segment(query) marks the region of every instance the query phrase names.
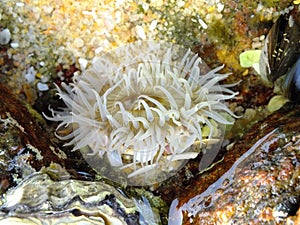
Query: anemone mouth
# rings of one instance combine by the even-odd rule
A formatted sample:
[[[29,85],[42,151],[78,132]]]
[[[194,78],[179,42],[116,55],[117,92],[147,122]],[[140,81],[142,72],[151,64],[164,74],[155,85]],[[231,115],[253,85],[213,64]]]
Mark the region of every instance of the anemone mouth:
[[[224,103],[225,99],[233,98],[236,94],[226,87],[217,83],[226,78],[229,74],[219,74],[220,67],[210,71],[205,63],[195,54],[178,45],[162,42],[153,42],[136,42],[118,48],[94,60],[93,66],[82,74],[72,87],[64,86],[67,92],[65,93],[59,89],[59,94],[68,107],[64,112],[54,112],[53,120],[62,121],[59,128],[71,123],[74,131],[61,139],[72,139],[68,144],[74,146],[74,150],[79,149],[86,161],[102,175],[116,182],[125,182],[129,185],[146,185],[162,181],[175,174],[189,159],[194,158],[203,150],[210,153],[204,155],[205,165],[209,165],[215,157],[223,138],[225,125],[233,123],[225,118],[222,113],[234,116]]]

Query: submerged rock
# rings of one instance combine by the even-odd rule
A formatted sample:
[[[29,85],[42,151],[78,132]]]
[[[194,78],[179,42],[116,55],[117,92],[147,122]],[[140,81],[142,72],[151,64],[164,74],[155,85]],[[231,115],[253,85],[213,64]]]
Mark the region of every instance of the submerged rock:
[[[292,106],[270,116],[264,121],[254,126],[243,139],[238,142],[224,157],[223,161],[210,170],[203,174],[184,191],[187,194],[175,199],[171,207],[169,225],[186,224],[293,224],[299,224],[300,188],[300,111],[300,106]],[[233,160],[235,154],[239,156],[237,159]]]
[[[5,86],[0,84],[0,145],[1,154],[0,155],[0,194],[4,193],[8,188],[16,184],[23,178],[40,169],[44,166],[48,166],[52,161],[63,166],[65,165],[64,160],[66,157],[64,153],[56,147],[53,146],[48,135],[47,134],[38,123],[36,119],[27,107],[10,92]]]

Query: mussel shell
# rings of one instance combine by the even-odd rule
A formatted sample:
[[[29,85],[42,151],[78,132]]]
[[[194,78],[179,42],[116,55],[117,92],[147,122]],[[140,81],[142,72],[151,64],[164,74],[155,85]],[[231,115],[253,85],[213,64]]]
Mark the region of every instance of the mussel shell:
[[[283,93],[284,95],[293,101],[300,102],[300,57],[298,57],[298,60],[288,72],[286,76],[282,87]]]
[[[291,7],[289,12],[280,16],[270,30],[266,38],[264,46],[262,50],[260,61],[260,70],[262,78],[269,81],[273,83],[280,77],[286,75],[285,81],[283,87],[282,85],[283,92],[287,97],[292,98],[296,97],[294,91],[299,92],[299,87],[295,83],[299,74],[299,69],[296,68],[300,65],[297,62],[300,56],[300,16],[299,7],[296,5]]]

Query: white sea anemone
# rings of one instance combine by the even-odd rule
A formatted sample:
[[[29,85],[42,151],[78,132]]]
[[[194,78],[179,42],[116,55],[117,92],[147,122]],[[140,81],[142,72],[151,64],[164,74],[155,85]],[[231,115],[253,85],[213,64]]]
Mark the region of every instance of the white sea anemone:
[[[231,99],[237,94],[218,82],[227,78],[229,74],[219,74],[220,67],[204,73],[200,70],[204,64],[198,56],[189,50],[167,43],[143,42],[136,42],[121,47],[94,60],[92,67],[85,72],[69,86],[62,84],[66,92],[58,88],[58,94],[68,107],[61,111],[52,111],[54,117],[46,117],[50,120],[61,121],[57,129],[72,125],[73,131],[65,136],[59,136],[60,140],[72,140],[65,145],[74,145],[74,150],[83,149],[88,146],[91,154],[109,162],[110,166],[124,172],[129,179],[138,176],[145,176],[149,179],[150,174],[157,177],[160,171],[169,172],[179,168],[182,163],[191,158],[195,158],[203,147],[207,146],[212,141],[218,141],[222,135],[220,124],[233,124],[224,117],[224,113],[234,116],[223,100]],[[94,160],[93,164],[100,164]],[[100,167],[104,167],[102,160]],[[156,181],[153,177],[151,182]]]

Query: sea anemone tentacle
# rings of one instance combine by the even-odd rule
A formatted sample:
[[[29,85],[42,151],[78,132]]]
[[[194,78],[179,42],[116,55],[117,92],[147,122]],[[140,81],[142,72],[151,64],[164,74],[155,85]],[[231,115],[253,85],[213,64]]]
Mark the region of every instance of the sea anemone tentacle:
[[[230,75],[218,73],[224,66],[218,67],[209,71],[207,67],[198,55],[177,45],[161,42],[135,42],[116,49],[93,60],[93,65],[74,80],[74,83],[70,85],[62,84],[62,88],[57,87],[59,97],[63,100],[67,107],[60,111],[51,109],[52,116],[44,116],[50,120],[60,122],[57,132],[67,127],[73,129],[64,136],[57,134],[57,138],[70,141],[65,145],[74,145],[73,150],[80,149],[86,160],[95,168],[104,175],[112,179],[122,176],[130,183],[141,185],[164,180],[175,171],[181,168],[188,159],[194,158],[202,151],[210,145],[222,142],[223,127],[234,122],[224,115],[235,117],[224,101],[234,98],[238,94],[230,89],[231,85],[218,84]]]

